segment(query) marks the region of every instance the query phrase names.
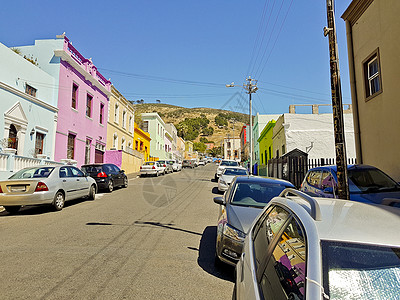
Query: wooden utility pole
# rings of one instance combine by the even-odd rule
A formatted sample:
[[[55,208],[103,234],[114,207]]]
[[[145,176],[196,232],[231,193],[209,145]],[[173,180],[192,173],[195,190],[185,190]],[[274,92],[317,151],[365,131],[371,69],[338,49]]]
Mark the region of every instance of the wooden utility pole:
[[[327,15],[328,27],[324,27],[324,35],[329,37],[330,64],[331,82],[332,103],[333,111],[335,145],[337,170],[338,188],[338,197],[341,199],[349,199],[349,195],[347,171],[347,161],[343,115],[343,108],[341,90],[340,76],[338,58],[338,52],[335,22],[334,7],[334,0],[326,0],[327,6]]]

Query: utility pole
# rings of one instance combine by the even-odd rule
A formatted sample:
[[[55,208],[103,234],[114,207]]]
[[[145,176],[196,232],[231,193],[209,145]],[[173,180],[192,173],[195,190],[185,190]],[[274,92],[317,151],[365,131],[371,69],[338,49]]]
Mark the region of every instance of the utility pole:
[[[338,58],[338,52],[334,10],[334,0],[326,0],[327,6],[327,17],[328,27],[324,27],[324,36],[329,36],[330,65],[331,81],[332,104],[333,110],[334,131],[335,143],[338,185],[338,197],[341,199],[349,199],[349,195],[347,171],[347,161],[343,115],[343,108],[341,90],[340,76]]]
[[[250,174],[253,174],[252,170],[253,154],[253,147],[252,126],[252,103],[251,94],[256,92],[258,90],[257,85],[257,80],[253,79],[252,80],[250,76],[246,79],[247,83],[244,83],[242,87],[246,90],[249,95],[249,116],[250,122],[249,135],[250,147],[249,151],[250,161]],[[233,82],[230,84],[226,84],[226,87],[235,87],[235,86]]]

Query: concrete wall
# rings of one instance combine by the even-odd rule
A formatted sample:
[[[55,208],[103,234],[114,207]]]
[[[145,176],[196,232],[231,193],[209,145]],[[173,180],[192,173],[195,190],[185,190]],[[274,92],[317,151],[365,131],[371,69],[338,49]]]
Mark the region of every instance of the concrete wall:
[[[400,63],[399,55],[400,47],[400,17],[400,0],[374,0],[366,10],[359,12],[359,6],[351,6],[347,17],[351,22],[351,26],[347,28],[348,34],[352,39],[352,44],[347,43],[354,56],[354,72],[351,68],[350,73],[354,73],[354,82],[352,86],[352,93],[353,107],[356,106],[355,113],[356,122],[358,117],[360,132],[360,142],[361,150],[359,154],[363,163],[376,166],[392,176],[395,180],[400,181],[400,168],[398,150],[400,146],[400,137],[399,133],[400,125],[399,113],[400,109],[399,93]],[[379,52],[382,87],[382,92],[374,97],[367,100],[363,63],[377,48]]]
[[[144,160],[123,150],[107,150],[105,153],[104,158],[104,162],[108,163],[112,163],[116,165],[125,171],[126,174],[135,173],[140,171],[140,167],[143,163]]]

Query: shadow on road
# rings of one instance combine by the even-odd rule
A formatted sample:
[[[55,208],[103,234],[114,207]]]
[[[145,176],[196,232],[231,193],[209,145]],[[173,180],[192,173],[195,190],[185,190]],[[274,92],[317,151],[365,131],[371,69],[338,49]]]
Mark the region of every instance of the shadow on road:
[[[210,274],[221,279],[229,281],[234,282],[234,267],[228,265],[222,264],[215,266],[214,263],[216,243],[216,226],[207,226],[203,232],[202,237],[200,241],[198,262],[199,266],[205,271]]]
[[[213,187],[212,189],[212,193],[218,195],[222,195],[223,193],[218,190],[218,187]]]

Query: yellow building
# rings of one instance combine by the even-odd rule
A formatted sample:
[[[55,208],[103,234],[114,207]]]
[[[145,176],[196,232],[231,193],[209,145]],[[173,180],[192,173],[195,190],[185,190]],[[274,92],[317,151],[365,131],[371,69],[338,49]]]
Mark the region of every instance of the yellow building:
[[[139,127],[135,122],[134,125],[134,150],[138,151],[144,155],[144,160],[149,162],[150,158],[150,142],[151,138],[149,133],[144,131],[141,129]]]
[[[387,173],[397,181],[400,181],[400,168],[398,152],[400,144],[400,119],[398,115],[400,108],[398,89],[400,74],[400,62],[399,58],[400,42],[399,36],[400,32],[400,0],[353,0],[342,16],[346,23],[350,78],[353,107],[354,125],[357,159],[358,163],[373,165]]]
[[[113,163],[123,169],[127,174],[131,173],[138,172],[145,156],[133,151],[134,143],[134,106],[113,86],[111,86],[111,94],[110,98],[107,128],[107,137],[105,162],[109,163]]]

